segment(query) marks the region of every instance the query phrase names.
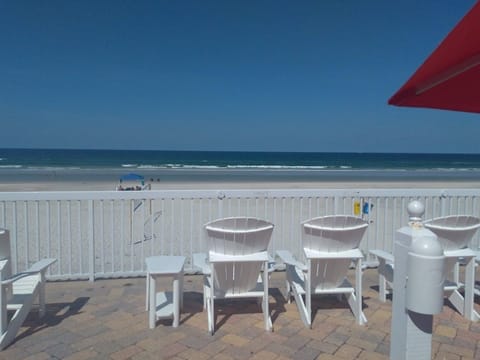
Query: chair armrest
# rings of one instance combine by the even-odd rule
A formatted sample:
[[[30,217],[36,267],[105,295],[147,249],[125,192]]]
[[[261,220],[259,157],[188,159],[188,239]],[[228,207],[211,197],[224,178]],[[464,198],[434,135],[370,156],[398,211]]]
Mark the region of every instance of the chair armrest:
[[[10,269],[8,265],[10,260],[6,259],[2,260],[0,260],[0,281],[5,279],[11,276],[9,269]]]
[[[3,260],[0,260],[0,272],[2,272],[7,266],[9,260],[5,260],[7,259]]]
[[[369,252],[374,255],[378,258],[382,259],[389,262],[394,262],[394,258],[393,254],[387,252],[382,250],[374,249],[376,250],[370,250]]]
[[[275,271],[275,267],[276,263],[274,258],[269,254],[268,255],[268,272],[270,273],[274,271]]]
[[[20,279],[32,275],[41,273],[43,278],[43,274],[49,266],[56,262],[58,260],[54,258],[46,258],[48,259],[43,259],[33,264],[27,271],[19,273],[14,275],[9,278],[5,279],[0,282],[1,286],[8,286]]]
[[[205,275],[209,275],[211,271],[207,259],[207,254],[205,253],[194,253],[193,256],[193,267],[197,268],[198,269]]]
[[[47,259],[43,259],[33,264],[26,272],[30,273],[39,272],[43,272],[51,265],[57,261],[57,259],[53,258],[45,258]]]
[[[286,250],[278,250],[276,253],[277,255],[285,264],[294,266],[304,271],[308,268],[302,263],[296,260],[290,252]]]
[[[0,286],[5,287],[7,287],[14,283],[16,281],[22,278],[30,276],[36,274],[38,274],[38,272],[24,272],[16,274],[15,275],[7,279],[3,280],[0,282]]]

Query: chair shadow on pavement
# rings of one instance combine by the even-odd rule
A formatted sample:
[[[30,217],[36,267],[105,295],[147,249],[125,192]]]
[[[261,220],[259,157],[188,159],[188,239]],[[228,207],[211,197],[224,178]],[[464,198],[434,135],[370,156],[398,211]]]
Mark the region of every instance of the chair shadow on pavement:
[[[377,295],[377,299],[378,297],[378,293],[379,295],[380,291],[379,285],[373,285],[369,287],[371,288],[369,289],[373,290]],[[390,289],[389,292],[386,296],[387,301],[392,301],[392,292]]]
[[[224,299],[216,301],[214,319],[216,332],[233,317],[232,316],[251,314],[258,314],[263,317],[261,300],[250,298],[244,298],[242,299]],[[275,326],[275,320],[278,318],[279,314],[286,311],[284,304],[285,304],[285,300],[280,291],[276,288],[269,288],[269,311],[273,326]],[[200,306],[200,310],[203,311],[203,304],[202,306],[203,296],[199,302]],[[271,301],[273,297],[274,302]]]
[[[355,321],[355,317],[351,309],[345,296],[338,294],[327,294],[323,295],[317,295],[312,297],[312,325],[315,320],[315,317],[320,313],[324,312],[330,316],[344,316],[347,318],[351,318],[354,323]],[[371,299],[367,296],[362,296],[362,310],[364,311],[369,307],[365,302],[365,300]]]
[[[21,339],[29,336],[48,327],[56,326],[66,319],[80,313],[82,308],[86,305],[90,298],[88,297],[79,297],[70,303],[46,303],[46,314],[41,320],[37,309],[33,309],[28,315],[22,327],[28,328],[20,331],[12,344]]]

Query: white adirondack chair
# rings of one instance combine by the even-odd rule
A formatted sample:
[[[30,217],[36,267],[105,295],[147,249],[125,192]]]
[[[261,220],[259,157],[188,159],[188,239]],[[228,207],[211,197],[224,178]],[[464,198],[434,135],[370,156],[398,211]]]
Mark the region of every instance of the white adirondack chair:
[[[272,330],[272,322],[269,314],[268,291],[268,268],[269,258],[267,250],[270,241],[274,226],[270,223],[261,219],[245,217],[234,217],[215,220],[206,224],[204,227],[208,241],[209,254],[194,254],[193,264],[201,269],[204,275],[204,306],[207,310],[208,324],[208,330],[212,335],[215,330],[215,301],[221,299],[236,299],[256,297],[262,300],[262,306],[266,330]]]
[[[39,261],[34,264],[26,271],[11,276],[10,251],[8,230],[0,229],[0,254],[2,258],[0,261],[0,350],[2,350],[10,344],[15,338],[20,328],[31,309],[36,299],[38,299],[39,307],[39,315],[41,319],[45,314],[45,273],[48,267],[56,261],[56,259],[44,259]],[[13,315],[9,317],[8,312],[13,311]]]
[[[302,223],[302,241],[305,263],[296,260],[289,251],[280,250],[276,253],[286,265],[286,275],[287,299],[289,303],[293,294],[303,322],[309,328],[312,324],[312,312],[311,301],[312,295],[319,295],[332,294],[345,295],[358,324],[364,325],[367,321],[362,309],[362,271],[361,266],[363,255],[358,246],[369,224],[360,218],[347,215],[336,215],[315,218]],[[353,261],[355,265],[355,288],[346,278],[349,267]]]
[[[477,231],[480,227],[480,219],[474,216],[462,215],[454,215],[431,219],[424,222],[424,226],[437,235],[438,241],[442,244],[446,260],[445,269],[446,280],[444,285],[445,295],[458,312],[468,319],[475,321],[480,320],[480,315],[475,311],[473,306],[475,286],[475,265],[476,253],[467,246]],[[378,270],[379,276],[379,299],[385,303],[387,295],[391,292],[394,273],[394,254],[381,250],[373,250],[369,252],[376,256],[379,262]],[[466,265],[465,270],[465,283],[460,282],[459,269],[459,260],[465,261]],[[464,289],[464,295],[460,294],[460,289]]]

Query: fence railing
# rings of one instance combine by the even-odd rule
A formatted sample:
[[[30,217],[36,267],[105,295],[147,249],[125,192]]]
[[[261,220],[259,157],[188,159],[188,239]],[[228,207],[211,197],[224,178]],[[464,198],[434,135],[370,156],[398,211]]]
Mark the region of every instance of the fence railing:
[[[232,216],[253,216],[263,218],[275,224],[275,228],[269,250],[272,256],[280,249],[290,250],[297,256],[301,255],[301,222],[312,217],[334,214],[358,214],[360,204],[360,213],[370,224],[361,244],[368,265],[375,261],[367,252],[372,249],[391,250],[395,231],[408,222],[407,205],[413,198],[422,201],[426,208],[425,219],[452,214],[465,214],[480,216],[480,189],[366,189],[362,190],[346,189],[320,189],[260,190],[181,190],[117,192],[113,191],[71,192],[0,192],[0,227],[7,228],[10,232],[12,263],[13,271],[22,271],[39,258],[54,257],[59,260],[51,269],[49,275],[50,279],[71,279],[133,276],[145,274],[145,257],[153,255],[185,255],[187,259],[186,270],[192,271],[191,254],[207,251],[202,225],[217,218]],[[479,235],[472,242],[473,247],[479,247]]]

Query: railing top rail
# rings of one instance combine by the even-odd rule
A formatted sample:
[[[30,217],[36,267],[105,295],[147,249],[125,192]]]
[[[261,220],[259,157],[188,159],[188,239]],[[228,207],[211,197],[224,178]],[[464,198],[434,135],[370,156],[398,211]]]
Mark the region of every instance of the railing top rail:
[[[134,191],[60,191],[56,192],[52,191],[32,192],[0,192],[0,201],[5,201],[80,200],[102,200],[174,198],[194,199],[197,198],[271,198],[294,197],[304,198],[313,197],[332,197],[336,196],[353,197],[410,197],[433,196],[445,197],[452,196],[476,196],[480,195],[480,189],[469,188],[447,189],[434,189],[422,188],[418,189],[402,188],[377,188],[375,189],[225,189],[211,190],[193,189]]]

